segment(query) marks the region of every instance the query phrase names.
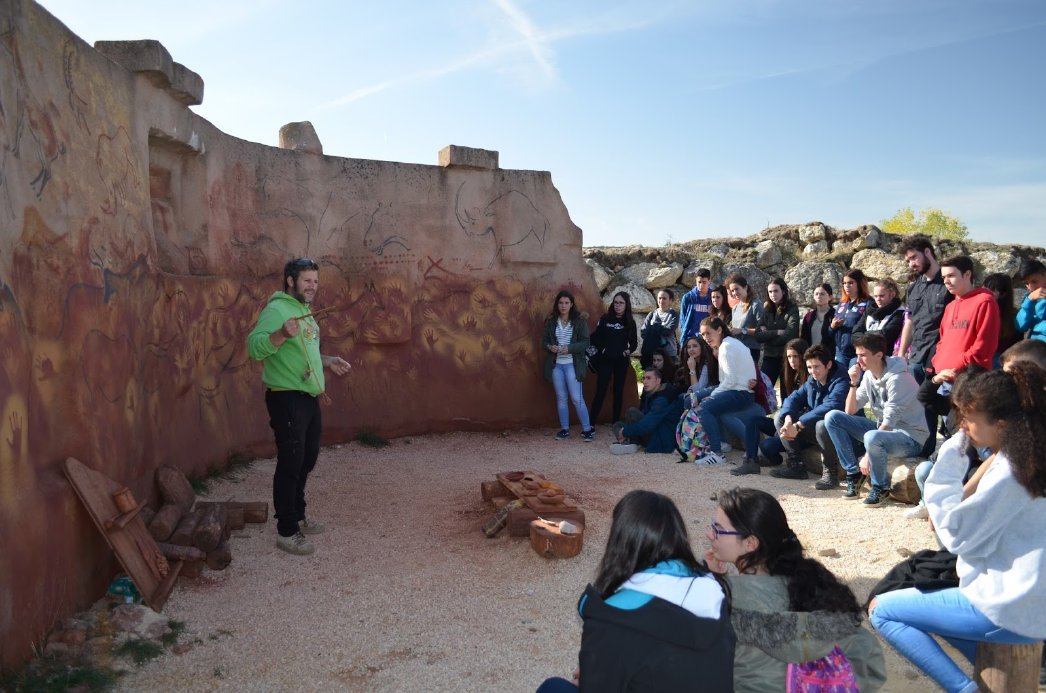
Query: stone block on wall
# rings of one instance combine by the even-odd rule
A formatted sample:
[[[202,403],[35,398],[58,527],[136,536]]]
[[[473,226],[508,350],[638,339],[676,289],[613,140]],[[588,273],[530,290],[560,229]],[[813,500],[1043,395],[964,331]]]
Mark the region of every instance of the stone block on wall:
[[[97,41],[94,45],[95,49],[110,59],[132,72],[145,74],[156,86],[165,89],[171,85],[174,75],[174,62],[169,52],[159,41],[150,39],[118,41]]]
[[[438,158],[439,165],[443,167],[458,167],[489,170],[497,170],[499,166],[499,155],[497,151],[453,145],[448,145],[439,151]]]
[[[279,148],[314,154],[323,155],[323,148],[313,125],[308,121],[286,123],[279,129]]]

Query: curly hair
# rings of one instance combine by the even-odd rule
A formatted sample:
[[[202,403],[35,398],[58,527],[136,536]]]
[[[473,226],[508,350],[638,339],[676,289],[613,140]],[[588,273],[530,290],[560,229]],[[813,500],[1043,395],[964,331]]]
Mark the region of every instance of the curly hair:
[[[1009,460],[1014,476],[1033,498],[1046,497],[1046,371],[1027,361],[1015,361],[1007,364],[1007,370],[997,371],[965,372],[957,378],[952,395],[952,404],[961,419],[974,413],[980,413],[993,422],[1005,422],[998,450]]]
[[[802,544],[788,524],[786,514],[777,500],[765,491],[751,488],[736,488],[718,493],[718,504],[742,539],[752,535],[759,540],[756,549],[740,557],[737,561],[738,572],[744,573],[763,566],[770,575],[786,576],[788,584],[789,609],[793,611],[826,611],[853,614],[856,623],[860,622],[862,611],[853,592],[820,562],[805,556]]]

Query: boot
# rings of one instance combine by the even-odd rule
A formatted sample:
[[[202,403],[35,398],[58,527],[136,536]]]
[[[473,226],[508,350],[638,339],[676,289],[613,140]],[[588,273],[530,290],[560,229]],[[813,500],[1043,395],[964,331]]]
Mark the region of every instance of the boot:
[[[799,454],[788,454],[787,465],[780,468],[771,469],[770,475],[776,478],[780,478],[802,480],[808,479],[808,474],[804,462]]]
[[[838,465],[825,462],[820,480],[815,483],[816,490],[829,490],[839,486],[838,473]]]
[[[730,471],[731,475],[739,476],[744,475],[757,475],[761,473],[759,462],[755,459],[750,458],[746,458],[740,466]]]

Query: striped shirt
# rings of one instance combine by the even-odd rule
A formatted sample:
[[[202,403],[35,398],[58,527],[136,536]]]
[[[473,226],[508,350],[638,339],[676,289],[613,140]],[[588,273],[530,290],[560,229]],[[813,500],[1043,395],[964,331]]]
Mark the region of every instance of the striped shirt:
[[[572,340],[573,334],[573,325],[569,321],[565,326],[561,321],[557,319],[555,333],[558,346],[569,346]],[[556,364],[568,364],[573,363],[573,356],[569,353],[561,353],[556,355]]]

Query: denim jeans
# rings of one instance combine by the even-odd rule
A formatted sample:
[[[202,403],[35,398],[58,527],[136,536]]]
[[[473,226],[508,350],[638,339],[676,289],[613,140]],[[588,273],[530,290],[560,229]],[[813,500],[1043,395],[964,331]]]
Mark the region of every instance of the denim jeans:
[[[880,431],[876,422],[862,415],[849,415],[842,411],[833,410],[825,418],[825,427],[838,455],[840,463],[849,475],[857,475],[860,471],[854,448],[854,441],[863,441],[869,460],[871,484],[879,488],[884,488],[890,485],[887,463],[890,456],[910,457],[917,454],[923,446],[906,433],[900,430]]]
[[[745,434],[744,438],[745,450],[745,457],[751,459],[758,459],[760,434],[772,437],[776,434],[778,429],[773,420],[765,416],[756,416],[747,418],[745,425]]]
[[[1010,632],[995,625],[973,606],[957,587],[930,592],[921,592],[915,588],[907,588],[876,596],[876,603],[869,620],[873,627],[902,655],[918,667],[949,693],[968,693],[977,689],[976,683],[969,678],[944,651],[931,634],[939,635],[962,653],[971,663],[975,660],[977,642],[1009,644],[1032,644],[1039,641]]]
[[[555,364],[553,372],[553,383],[556,396],[558,415],[561,429],[569,429],[568,394],[582,427],[583,431],[588,431],[591,427],[587,408],[583,399],[581,382],[577,378],[573,362],[565,364]]]
[[[746,408],[754,402],[754,394],[749,391],[730,390],[710,396],[702,401],[698,410],[698,417],[708,439],[710,449],[717,454],[721,452],[721,431],[719,423],[719,417],[733,412],[737,412]]]
[[[537,690],[537,693],[576,693],[580,690],[577,685],[560,677],[554,677],[545,680]]]
[[[917,465],[915,472],[915,478],[917,486],[920,492],[920,505],[925,505],[924,497],[925,491],[925,483],[933,466],[934,462],[930,460],[924,460]]]
[[[734,436],[746,446],[746,451],[748,450],[746,433],[748,421],[753,418],[758,417],[766,418],[765,410],[758,404],[754,402],[750,405],[742,410],[725,414],[719,417],[720,430]]]

